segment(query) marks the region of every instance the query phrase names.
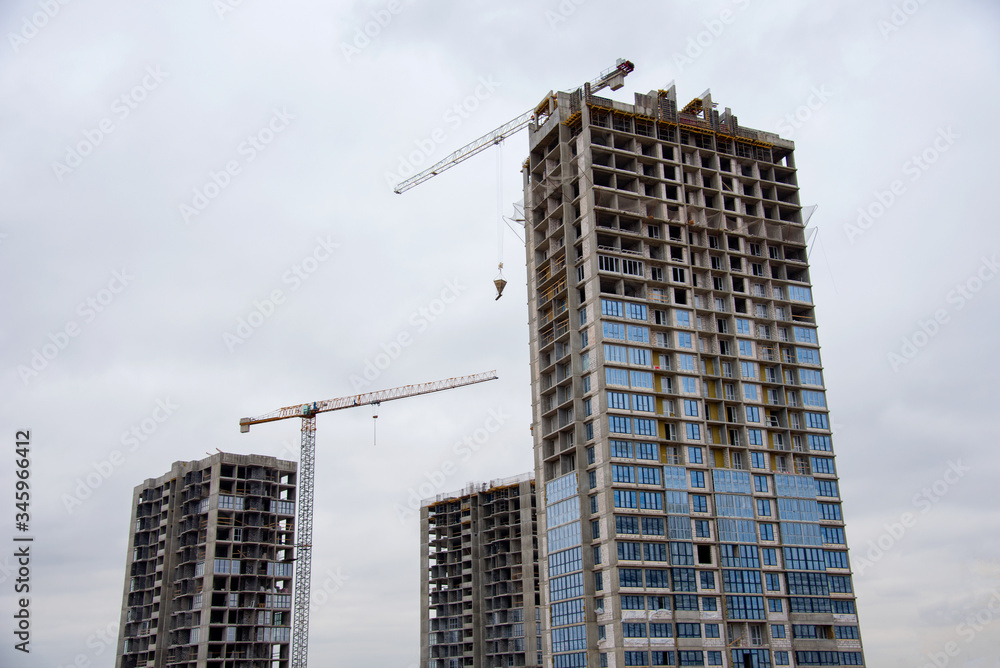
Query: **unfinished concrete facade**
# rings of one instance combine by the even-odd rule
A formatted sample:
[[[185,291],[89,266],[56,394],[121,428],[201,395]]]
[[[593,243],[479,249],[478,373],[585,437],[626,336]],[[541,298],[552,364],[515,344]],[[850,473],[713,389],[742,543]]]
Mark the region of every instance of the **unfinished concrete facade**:
[[[864,665],[824,390],[792,141],[741,126],[728,108],[720,115],[707,92],[679,111],[674,87],[635,96],[634,105],[594,96],[587,90],[549,95],[537,108],[524,175],[534,441],[540,534],[543,543],[542,596],[550,643],[545,655],[545,668],[700,665],[713,666]]]
[[[534,482],[531,475],[523,475],[515,478],[468,486],[461,492],[440,495],[423,503],[421,509],[421,668],[497,668],[509,666],[541,666],[540,616],[538,584],[538,553]]]
[[[199,461],[176,462],[165,476],[147,480],[135,488],[116,668],[167,668],[287,668],[289,662],[296,479],[297,463],[266,456],[220,453]]]

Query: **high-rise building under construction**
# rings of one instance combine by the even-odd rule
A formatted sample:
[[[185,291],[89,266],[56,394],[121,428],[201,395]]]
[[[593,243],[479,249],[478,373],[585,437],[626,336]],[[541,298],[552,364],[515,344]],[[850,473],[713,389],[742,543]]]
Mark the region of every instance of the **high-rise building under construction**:
[[[147,480],[135,488],[116,668],[202,668],[289,668],[296,477],[297,464],[267,456],[220,453],[199,461],[177,462],[165,476]]]
[[[728,108],[720,115],[707,92],[678,110],[675,88],[636,95],[634,105],[597,97],[587,88],[545,97],[530,127],[530,153],[524,171],[534,445],[542,550],[541,588],[550,645],[545,648],[547,668],[698,665],[742,667],[864,665],[843,522],[807,258],[807,239],[798,190],[792,141],[741,126]]]
[[[540,600],[538,586],[539,567],[534,480],[530,474],[483,484],[470,484],[461,492],[443,494],[423,502],[421,509],[421,628],[420,668],[475,668],[540,667],[542,661]]]

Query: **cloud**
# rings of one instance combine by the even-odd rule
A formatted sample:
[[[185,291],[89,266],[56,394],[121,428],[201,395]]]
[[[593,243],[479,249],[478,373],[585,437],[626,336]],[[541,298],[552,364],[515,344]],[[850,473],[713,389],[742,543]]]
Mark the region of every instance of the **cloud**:
[[[448,488],[528,471],[532,465],[524,277],[517,274],[524,250],[508,231],[498,252],[498,189],[508,216],[520,194],[525,135],[468,161],[399,197],[386,188],[384,174],[439,127],[449,131],[428,159],[436,159],[536,105],[551,90],[578,86],[625,56],[637,64],[624,89],[608,95],[624,101],[675,80],[682,99],[708,89],[747,126],[767,130],[806,103],[814,86],[836,91],[794,130],[802,202],[820,204],[811,266],[838,456],[849,539],[857,555],[906,512],[921,512],[912,499],[959,458],[973,468],[856,583],[868,663],[888,666],[941,650],[966,613],[986,604],[994,582],[972,575],[995,551],[994,454],[996,285],[990,283],[895,374],[886,359],[1000,243],[988,193],[998,139],[982,129],[997,112],[998,12],[989,2],[926,3],[886,40],[877,29],[893,3],[803,4],[792,9],[750,2],[692,65],[677,73],[670,55],[733,3],[582,3],[552,26],[545,12],[560,12],[560,2],[454,5],[407,1],[349,62],[340,48],[390,3],[243,2],[220,16],[213,4],[67,2],[15,50],[9,42],[47,3],[11,2],[0,13],[6,58],[0,59],[0,286],[0,422],[33,433],[36,652],[27,661],[5,644],[0,654],[4,666],[69,665],[81,652],[97,666],[113,665],[87,639],[118,620],[132,488],[176,462],[224,450],[278,455],[298,438],[298,424],[279,422],[240,436],[238,418],[299,402],[353,394],[352,379],[454,281],[469,287],[373,379],[373,390],[497,368],[501,381],[381,406],[376,441],[367,408],[319,418],[316,575],[339,569],[350,577],[313,618],[312,661],[408,666],[417,659],[418,600],[417,524],[399,524],[392,506],[454,454],[453,445],[483,423],[485,409],[502,405],[512,416],[482,450],[455,470]],[[943,126],[962,136],[854,245],[841,231]],[[286,298],[231,353],[224,339],[276,289]],[[328,237],[338,245],[295,291],[283,277]],[[250,162],[239,147],[271,126],[277,108],[295,116]],[[444,117],[491,77],[501,83],[452,129]],[[78,305],[104,298],[116,271],[135,277],[88,321]],[[62,500],[95,473],[102,479],[71,515]],[[49,344],[59,349],[27,384],[17,372]],[[219,192],[187,223],[178,211],[214,183]],[[150,418],[158,428],[132,452],[121,436]],[[492,280],[501,257],[509,284],[502,300],[494,302]],[[963,661],[985,656],[987,633],[963,647]],[[52,167],[93,144],[61,181]],[[167,420],[155,422],[157,400],[178,405]],[[0,490],[12,489],[11,467],[4,467]],[[80,330],[60,345],[71,320]]]

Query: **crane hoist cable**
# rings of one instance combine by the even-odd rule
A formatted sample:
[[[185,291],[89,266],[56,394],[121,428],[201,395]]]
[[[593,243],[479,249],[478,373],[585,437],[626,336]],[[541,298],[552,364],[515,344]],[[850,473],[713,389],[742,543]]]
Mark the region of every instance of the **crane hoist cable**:
[[[498,274],[494,281],[497,292],[496,300],[499,300],[507,283],[503,276],[503,236],[504,232],[503,199],[503,163],[502,140],[497,142],[497,230]]]
[[[550,93],[542,103],[474,141],[458,149],[430,167],[402,181],[395,187],[394,192],[400,194],[433,177],[494,145],[501,149],[503,140],[528,126],[533,122],[539,122],[538,114],[545,114],[544,109],[552,110],[552,105],[556,103],[556,96]],[[592,94],[609,87],[613,90],[619,90],[624,84],[624,77],[634,70],[634,63],[625,59],[618,59],[615,66],[603,72],[594,80],[573,91],[574,95],[586,93]],[[502,155],[502,151],[498,151],[498,275],[494,281],[498,301],[507,282],[503,277],[503,235]]]

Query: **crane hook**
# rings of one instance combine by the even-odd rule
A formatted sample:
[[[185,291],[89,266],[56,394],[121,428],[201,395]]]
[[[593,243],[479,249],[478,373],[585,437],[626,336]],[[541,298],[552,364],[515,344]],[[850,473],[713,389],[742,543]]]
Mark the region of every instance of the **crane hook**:
[[[506,285],[507,281],[503,279],[502,272],[503,264],[501,261],[498,265],[499,272],[497,277],[494,281],[495,286],[497,291],[497,295],[495,300],[499,300]]]

